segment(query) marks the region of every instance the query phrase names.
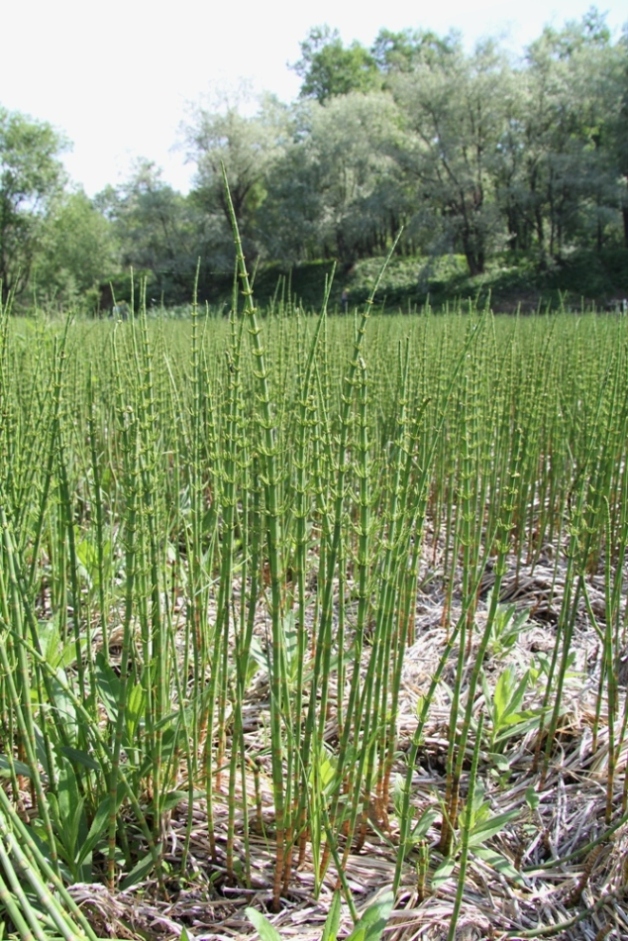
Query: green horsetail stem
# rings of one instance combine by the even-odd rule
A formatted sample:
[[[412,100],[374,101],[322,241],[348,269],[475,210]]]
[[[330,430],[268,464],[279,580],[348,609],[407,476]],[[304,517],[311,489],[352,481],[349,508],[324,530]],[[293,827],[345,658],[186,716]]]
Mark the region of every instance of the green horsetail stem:
[[[259,446],[261,472],[264,486],[268,563],[270,572],[272,641],[272,657],[270,661],[271,683],[271,725],[272,771],[276,824],[276,852],[273,891],[273,910],[279,911],[286,855],[285,835],[286,831],[284,763],[285,751],[282,729],[283,716],[288,712],[289,698],[286,679],[285,648],[283,630],[283,607],[282,594],[284,579],[281,526],[281,499],[278,467],[277,440],[264,347],[261,340],[261,329],[259,325],[226,173],[223,165],[223,180],[236,251],[237,266],[244,303],[244,313],[252,346],[256,387],[256,399],[260,414],[255,416],[262,434]]]

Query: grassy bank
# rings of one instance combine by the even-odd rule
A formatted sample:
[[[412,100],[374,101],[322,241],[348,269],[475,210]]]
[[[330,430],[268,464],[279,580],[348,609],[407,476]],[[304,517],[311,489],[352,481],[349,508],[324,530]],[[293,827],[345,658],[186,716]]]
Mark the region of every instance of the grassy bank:
[[[394,257],[388,265],[376,296],[377,305],[387,312],[417,312],[429,305],[436,311],[455,309],[462,302],[481,308],[489,304],[495,312],[525,312],[603,310],[615,300],[628,297],[628,250],[617,248],[600,252],[574,252],[559,260],[547,260],[542,266],[537,257],[505,253],[489,264],[484,274],[470,277],[464,256],[448,255],[431,258]],[[284,269],[276,265],[260,265],[255,276],[255,295],[262,306],[276,308],[301,304],[308,311],[321,309],[327,279],[334,269],[333,263],[320,261]],[[347,290],[350,307],[365,303],[381,270],[383,258],[360,260],[350,266],[336,267],[331,297],[331,310],[343,310],[342,291]],[[229,307],[232,293],[232,277],[214,274],[206,291],[209,302]]]

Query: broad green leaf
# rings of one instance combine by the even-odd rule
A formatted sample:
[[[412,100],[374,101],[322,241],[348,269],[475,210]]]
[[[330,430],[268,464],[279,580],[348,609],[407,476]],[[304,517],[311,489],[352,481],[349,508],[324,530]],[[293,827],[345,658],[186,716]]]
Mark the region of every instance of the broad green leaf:
[[[175,790],[167,793],[160,804],[162,812],[166,812],[177,806],[181,802],[188,799],[188,794],[187,792]]]
[[[268,669],[269,665],[268,654],[262,647],[261,643],[257,637],[252,637],[249,649],[249,655],[250,659],[263,669]],[[249,664],[249,670],[251,670],[251,666]]]
[[[475,789],[473,797],[471,820],[471,829],[475,829],[476,826],[488,820],[491,815],[491,807],[488,801],[484,801],[485,789],[482,781],[476,781]]]
[[[487,710],[490,713],[491,719],[494,723],[494,701],[490,691],[484,670],[480,675],[480,681]]]
[[[501,831],[506,825],[519,816],[519,810],[515,810],[502,814],[496,815],[473,826],[468,838],[468,846],[476,846],[484,842],[492,836]]]
[[[335,771],[334,764],[326,756],[322,756],[317,766],[313,767],[310,773],[310,782],[313,787],[317,786],[320,787],[322,793],[326,793],[335,780]]]
[[[18,775],[31,778],[32,774],[30,766],[16,759],[9,758],[5,755],[0,755],[0,777],[9,777],[11,773],[11,768],[13,768],[16,775]]]
[[[59,751],[72,762],[79,764],[93,771],[101,771],[101,765],[87,753],[69,746],[60,746]]]
[[[505,713],[509,703],[513,684],[512,671],[512,667],[507,667],[500,675],[497,681],[494,692],[493,697],[495,708],[495,724],[500,725],[501,718]]]
[[[87,837],[77,857],[77,863],[80,865],[93,850],[101,839],[105,837],[109,821],[111,800],[108,795],[101,802],[92,821]]]
[[[492,752],[488,754],[488,758],[490,765],[495,767],[499,772],[508,772],[510,769],[510,759],[499,753]]]
[[[518,713],[521,708],[529,682],[529,674],[527,670],[517,684],[515,671],[513,666],[509,666],[502,673],[498,679],[493,696],[494,708],[494,721],[497,726],[505,724],[514,713]]]
[[[74,639],[62,642],[57,620],[52,620],[39,623],[39,641],[42,654],[45,658],[47,663],[53,668],[68,666],[76,661],[76,645]]]
[[[511,689],[510,698],[507,708],[504,715],[506,717],[515,712],[519,713],[522,707],[526,691],[528,687],[529,679],[529,674],[526,670],[519,682],[514,689]]]
[[[253,908],[247,907],[245,911],[246,916],[256,929],[258,931],[261,941],[281,941],[281,937],[277,931],[264,915]]]
[[[511,725],[506,725],[502,731],[495,738],[495,745],[498,745],[515,736],[521,736],[538,726],[539,720],[539,714],[535,712],[526,712],[520,714],[519,719]]]
[[[447,881],[453,872],[455,867],[455,863],[453,859],[447,858],[438,866],[431,880],[432,888],[435,890]]]
[[[505,876],[512,881],[521,884],[525,883],[519,871],[517,871],[509,860],[501,854],[485,846],[480,846],[473,850],[475,855],[487,863],[497,871]]]
[[[531,810],[535,810],[538,806],[540,801],[538,794],[532,785],[526,789],[525,796],[526,803],[527,803]]]
[[[141,859],[138,862],[127,876],[121,882],[121,889],[125,890],[142,881],[151,871],[154,865],[153,855],[149,853]]]
[[[46,741],[38,725],[34,721],[33,726],[33,730],[35,734],[35,754],[37,755],[37,759],[47,775],[54,774],[54,769],[51,769],[48,764],[48,750],[46,747]]]
[[[406,793],[405,780],[401,775],[395,775],[392,793],[392,799],[395,812],[397,817],[401,816],[403,808],[405,793]]]
[[[144,711],[145,702],[146,696],[144,688],[139,684],[132,686],[127,698],[125,715],[126,727],[126,731],[128,738],[128,743],[133,745],[138,725]]]
[[[423,813],[411,833],[411,839],[414,841],[418,841],[424,838],[430,828],[439,815],[437,811],[433,808],[428,808]]]
[[[156,730],[168,728],[172,728],[174,726],[178,727],[178,725],[181,720],[182,715],[182,710],[177,710],[177,711],[170,713],[159,720],[154,727]],[[193,710],[189,709],[183,711],[189,719],[191,719]]]
[[[366,941],[366,928],[362,925],[358,924],[351,933],[345,941]]]
[[[67,678],[65,674],[62,670],[58,670],[57,675],[60,678],[55,677],[51,679],[49,688],[51,692],[51,703],[59,714],[65,726],[66,734],[73,735],[76,729],[76,712],[73,700],[67,691]]]
[[[384,895],[369,906],[346,941],[379,941],[389,919],[394,903],[394,895],[389,889]]]
[[[341,906],[340,892],[335,892],[332,901],[330,908],[324,927],[321,941],[336,941],[337,934],[340,922]]]
[[[76,808],[82,801],[75,772],[71,763],[60,754],[60,747],[56,753],[57,781],[57,793],[60,818],[62,825],[74,819],[74,813]]]
[[[67,822],[66,832],[69,836],[68,841],[72,856],[75,859],[85,836],[87,827],[84,811],[84,798],[79,798],[73,811],[70,815]]]
[[[96,682],[101,699],[103,705],[111,722],[115,722],[117,718],[119,701],[120,701],[120,682],[118,678],[111,667],[107,662],[102,652],[96,654],[94,670]]]
[[[162,762],[165,763],[171,760],[179,748],[181,744],[183,730],[183,726],[175,728],[169,727],[164,732],[161,745],[162,753]]]
[[[80,539],[80,531],[75,527],[76,540],[75,545],[77,559],[83,569],[82,574],[90,584],[95,580],[98,574],[98,554],[97,547],[91,539]]]
[[[530,714],[526,712],[515,712],[511,713],[509,712],[502,717],[502,725],[506,728],[512,729],[510,727],[520,724],[530,717]]]

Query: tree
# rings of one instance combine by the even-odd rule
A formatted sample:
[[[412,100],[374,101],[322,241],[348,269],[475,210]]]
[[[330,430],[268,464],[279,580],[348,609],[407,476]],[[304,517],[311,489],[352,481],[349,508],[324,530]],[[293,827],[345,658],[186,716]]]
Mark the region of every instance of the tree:
[[[405,116],[406,137],[396,157],[407,177],[414,182],[418,217],[423,220],[427,209],[431,219],[431,231],[448,232],[453,243],[460,245],[472,276],[484,272],[488,252],[500,238],[499,220],[494,195],[494,167],[498,144],[503,135],[505,107],[510,83],[509,65],[490,42],[479,47],[471,58],[465,57],[460,49],[443,60],[423,61],[411,72],[400,72],[391,78],[391,88]]]
[[[391,96],[380,91],[367,94],[356,92],[333,98],[323,104],[314,101],[300,102],[295,109],[292,141],[267,178],[267,198],[257,229],[270,256],[289,262],[333,256],[345,263],[385,250],[399,226],[402,214],[399,204],[401,189],[396,165],[390,153],[398,133],[399,114]]]
[[[357,42],[353,42],[349,47],[344,47],[337,30],[332,30],[326,25],[312,28],[307,37],[301,44],[301,59],[292,67],[303,80],[300,96],[315,98],[320,104],[334,97],[345,95],[351,92],[368,92],[381,86],[381,78],[375,58],[369,51]]]
[[[103,281],[111,279],[118,267],[118,248],[114,235],[112,223],[102,215],[82,190],[59,196],[50,207],[47,215],[43,221],[39,246],[34,258],[32,273],[32,281],[39,296],[64,306],[74,304],[81,298],[95,309],[99,299],[99,286]]]
[[[130,180],[117,188],[109,187],[96,197],[96,201],[103,214],[110,220],[120,247],[120,263],[124,270],[134,269],[139,277],[147,279],[147,287],[155,298],[170,303],[181,303],[191,298],[197,259],[203,253],[205,238],[203,214],[192,198],[183,196],[161,179],[161,170],[151,161],[139,160]]]
[[[334,98],[312,109],[312,122],[308,146],[314,173],[311,184],[319,195],[319,237],[326,253],[348,262],[383,251],[400,223],[398,202],[399,182],[397,167],[392,156],[399,133],[400,117],[395,103],[389,94],[379,91],[366,94],[355,92]]]
[[[255,227],[256,215],[266,198],[266,180],[274,163],[284,152],[289,140],[289,114],[286,106],[282,105],[271,95],[262,99],[258,112],[252,117],[243,116],[236,106],[228,105],[224,111],[209,111],[201,107],[196,108],[192,122],[185,130],[189,157],[196,162],[197,170],[194,192],[194,201],[210,218],[217,212],[221,213],[228,232],[231,224],[223,177],[223,166],[226,173],[235,214],[245,248],[249,254],[257,252]]]
[[[611,47],[609,33],[601,16],[593,9],[579,22],[570,22],[561,30],[545,28],[541,36],[528,47],[526,69],[518,76],[523,99],[518,118],[515,146],[519,151],[518,166],[510,181],[510,202],[517,219],[517,236],[527,230],[521,245],[529,245],[532,232],[543,264],[546,258],[557,258],[568,244],[592,242],[602,248],[606,220],[617,215],[619,196],[617,187],[618,169],[612,155],[612,130],[617,124],[620,99],[618,48]]]
[[[3,301],[10,293],[17,295],[24,289],[28,282],[33,261],[42,231],[44,216],[54,198],[61,192],[65,176],[58,156],[65,146],[65,142],[49,124],[35,121],[19,113],[0,108],[0,277]]]
[[[444,61],[459,50],[460,43],[456,34],[452,33],[442,38],[432,31],[406,29],[397,32],[381,29],[371,49],[371,53],[380,71],[384,74],[399,72],[411,72],[423,63],[431,65]]]
[[[620,202],[623,222],[624,244],[628,250],[628,30],[626,30],[620,44],[620,50],[622,58],[621,73],[621,90],[619,112],[614,128],[614,147],[622,184]]]
[[[292,125],[290,139],[284,151],[271,166],[265,180],[266,197],[263,208],[257,219],[256,232],[267,256],[288,265],[319,258],[322,252],[321,228],[322,196],[319,184],[319,173],[311,138],[312,124],[312,112],[320,107],[315,101],[298,101],[291,113]]]

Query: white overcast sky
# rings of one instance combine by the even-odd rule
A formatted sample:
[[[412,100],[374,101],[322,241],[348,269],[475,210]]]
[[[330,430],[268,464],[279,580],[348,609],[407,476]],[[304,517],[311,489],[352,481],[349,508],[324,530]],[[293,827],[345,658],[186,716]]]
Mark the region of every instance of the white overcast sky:
[[[109,0],[99,3],[82,0],[4,0],[2,15],[2,45],[0,51],[0,105],[51,123],[68,137],[74,148],[64,159],[72,180],[92,195],[109,183],[114,185],[128,179],[133,160],[145,156],[163,168],[165,180],[185,192],[193,170],[176,144],[187,103],[196,102],[219,87],[236,88],[240,79],[248,80],[256,91],[271,91],[287,102],[298,96],[299,79],[287,66],[299,58],[299,44],[312,26],[326,24],[338,29],[345,44],[356,39],[369,47],[380,29],[426,28],[443,34],[456,27],[470,49],[479,37],[500,37],[514,53],[539,35],[544,23],[560,26],[570,19],[580,19],[590,6],[589,0],[522,0],[507,3],[484,0],[442,0],[425,4],[411,0],[319,0],[311,4],[290,0],[138,0]],[[625,0],[608,0],[598,8],[607,12],[607,23],[618,34],[628,15]]]

